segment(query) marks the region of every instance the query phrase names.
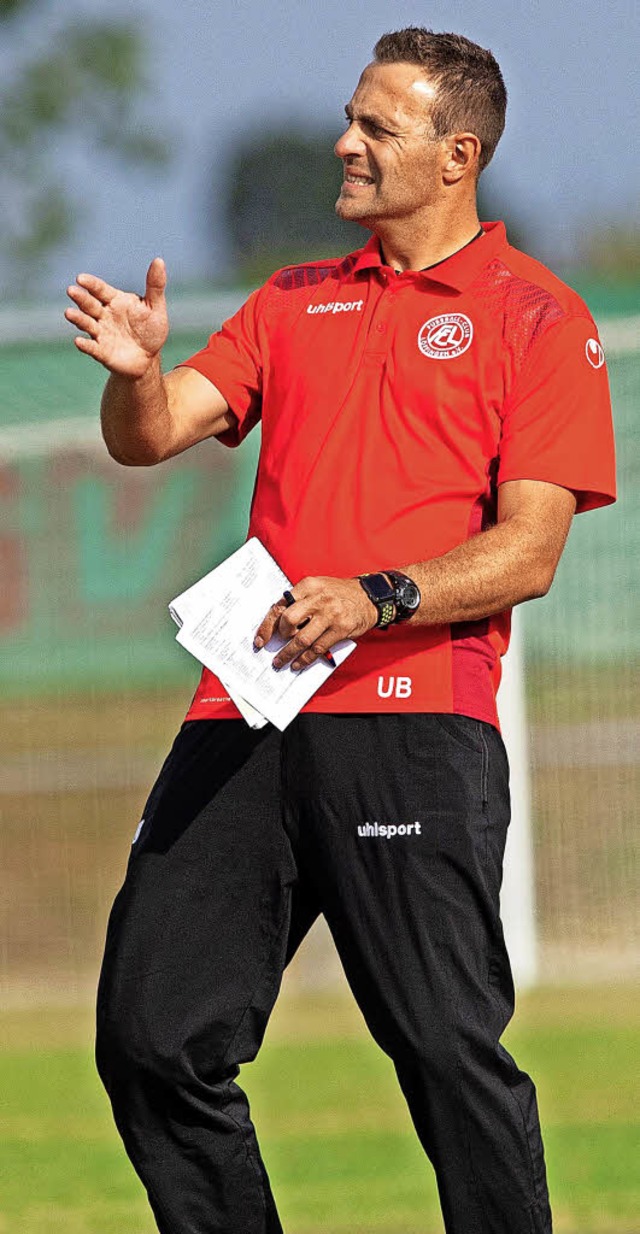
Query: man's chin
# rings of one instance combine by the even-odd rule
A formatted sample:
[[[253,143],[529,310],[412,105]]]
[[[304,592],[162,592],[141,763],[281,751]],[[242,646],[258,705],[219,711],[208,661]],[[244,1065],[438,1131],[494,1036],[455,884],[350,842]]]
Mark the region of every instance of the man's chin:
[[[358,203],[351,199],[346,199],[341,196],[337,200],[335,206],[335,212],[343,221],[355,223],[369,228],[369,215],[364,208],[362,204]]]

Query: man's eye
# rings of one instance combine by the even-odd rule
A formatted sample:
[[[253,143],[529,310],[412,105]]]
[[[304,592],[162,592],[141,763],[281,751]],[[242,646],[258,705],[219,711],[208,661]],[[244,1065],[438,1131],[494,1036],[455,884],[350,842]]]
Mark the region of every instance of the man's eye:
[[[388,131],[381,126],[370,120],[362,119],[357,122],[363,130],[376,139],[387,135]],[[347,129],[356,122],[353,118],[345,115],[344,120],[345,129]]]

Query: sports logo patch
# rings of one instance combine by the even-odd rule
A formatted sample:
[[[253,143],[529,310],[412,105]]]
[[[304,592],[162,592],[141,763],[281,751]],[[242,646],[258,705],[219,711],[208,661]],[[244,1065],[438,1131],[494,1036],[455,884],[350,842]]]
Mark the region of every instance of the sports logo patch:
[[[605,361],[604,351],[599,341],[595,338],[588,338],[585,349],[586,357],[591,366],[596,370],[602,367]]]
[[[471,321],[465,314],[451,314],[439,315],[423,323],[418,335],[418,345],[421,352],[433,359],[444,360],[456,358],[465,352],[470,346],[473,336],[473,326]]]

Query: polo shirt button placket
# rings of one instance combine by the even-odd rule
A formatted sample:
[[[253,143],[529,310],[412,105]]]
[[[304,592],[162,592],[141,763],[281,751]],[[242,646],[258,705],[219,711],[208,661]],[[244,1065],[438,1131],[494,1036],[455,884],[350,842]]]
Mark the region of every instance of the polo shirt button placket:
[[[376,364],[383,363],[386,358],[388,347],[388,320],[382,319],[371,323],[368,340],[365,350],[364,356]]]

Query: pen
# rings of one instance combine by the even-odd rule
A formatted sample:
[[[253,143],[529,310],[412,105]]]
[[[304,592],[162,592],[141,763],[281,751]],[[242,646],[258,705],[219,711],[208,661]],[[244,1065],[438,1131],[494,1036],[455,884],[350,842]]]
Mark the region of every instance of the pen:
[[[289,607],[295,603],[295,598],[290,590],[284,590],[283,596],[286,606]],[[333,668],[337,667],[336,661],[330,651],[325,653],[322,657],[329,666]],[[309,619],[306,619],[299,628],[303,628]]]

